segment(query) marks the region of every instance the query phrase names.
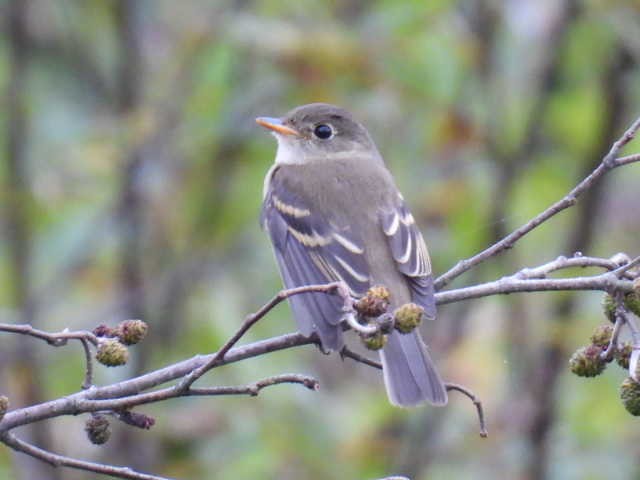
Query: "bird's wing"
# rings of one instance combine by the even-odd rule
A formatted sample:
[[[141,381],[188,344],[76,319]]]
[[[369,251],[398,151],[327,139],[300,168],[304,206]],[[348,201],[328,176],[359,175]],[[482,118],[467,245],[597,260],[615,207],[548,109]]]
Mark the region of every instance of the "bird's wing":
[[[381,212],[380,217],[381,225],[388,242],[391,252],[400,272],[406,276],[412,293],[412,300],[423,307],[428,318],[435,319],[436,311],[432,274],[430,260],[427,248],[423,238],[415,223],[414,218],[400,196],[400,201],[394,209]]]
[[[284,283],[287,288],[338,281],[344,281],[354,295],[362,295],[370,287],[370,276],[362,242],[351,231],[337,228],[332,222],[303,201],[277,174],[277,169],[270,179],[263,205],[261,223],[270,235]],[[320,293],[311,293],[290,297],[290,305],[302,333],[308,335],[317,331],[324,348],[339,349],[342,345],[342,333],[339,323],[343,315],[342,302],[337,296]]]

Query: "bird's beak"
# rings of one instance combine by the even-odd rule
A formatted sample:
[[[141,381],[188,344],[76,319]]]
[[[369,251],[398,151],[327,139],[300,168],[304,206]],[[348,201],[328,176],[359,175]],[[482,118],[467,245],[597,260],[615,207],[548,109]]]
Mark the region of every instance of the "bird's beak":
[[[256,117],[256,123],[274,132],[285,135],[294,136],[300,136],[300,133],[296,130],[292,128],[285,125],[284,124],[281,119],[277,118],[269,117]]]

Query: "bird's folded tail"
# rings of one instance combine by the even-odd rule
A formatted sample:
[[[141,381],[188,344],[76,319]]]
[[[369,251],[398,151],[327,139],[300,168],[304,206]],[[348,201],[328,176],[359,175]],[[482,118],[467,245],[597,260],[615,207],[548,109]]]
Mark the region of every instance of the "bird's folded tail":
[[[395,331],[389,335],[388,342],[380,353],[383,366],[384,380],[390,402],[395,405],[403,407],[415,406],[421,403],[428,402],[434,405],[441,406],[447,403],[447,394],[445,386],[432,361],[425,345],[419,333],[415,331],[409,334],[403,334]]]

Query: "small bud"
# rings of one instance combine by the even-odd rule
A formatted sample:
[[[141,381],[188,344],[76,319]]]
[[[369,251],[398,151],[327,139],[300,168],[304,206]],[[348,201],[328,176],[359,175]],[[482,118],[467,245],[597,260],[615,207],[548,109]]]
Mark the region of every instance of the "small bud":
[[[2,419],[8,410],[9,408],[9,400],[7,396],[1,395],[0,398],[0,420],[3,420]]]
[[[143,320],[127,320],[120,323],[116,329],[117,335],[121,342],[126,345],[130,345],[137,344],[145,338],[148,330],[148,326]]]
[[[98,337],[114,337],[116,336],[115,329],[112,328],[104,324],[100,324],[93,330],[93,334],[97,336]]]
[[[624,304],[626,308],[636,316],[640,317],[640,296],[635,291],[627,293],[624,298]]]
[[[98,445],[104,444],[109,440],[111,433],[110,425],[108,420],[104,415],[94,414],[85,422],[85,431],[91,443]]]
[[[602,348],[595,345],[590,345],[579,349],[572,355],[569,361],[569,365],[572,372],[578,376],[587,377],[594,377],[602,373],[606,367],[606,362],[599,356],[602,352]]]
[[[354,303],[354,309],[360,314],[367,317],[378,317],[386,312],[390,301],[390,292],[385,286],[374,286],[369,289],[363,297]]]
[[[632,344],[626,342],[620,345],[619,345],[614,354],[616,361],[623,369],[628,370],[629,368],[629,363],[632,350]]]
[[[606,317],[613,323],[615,323],[616,317],[616,303],[613,297],[608,294],[604,294],[602,301],[602,305],[603,311]]]
[[[400,333],[407,334],[414,330],[421,322],[424,315],[424,309],[420,306],[414,303],[408,303],[398,308],[394,313],[395,327]]]
[[[128,410],[120,412],[119,419],[125,423],[129,425],[148,430],[156,423],[154,418],[142,413],[135,412]]]
[[[629,413],[635,416],[640,416],[640,384],[628,376],[622,383],[620,389],[620,397],[624,406]]]
[[[606,348],[610,343],[613,331],[613,326],[609,324],[603,324],[605,325],[600,325],[595,329],[590,338],[593,344],[601,347]]]
[[[367,291],[367,295],[389,302],[391,295],[389,289],[384,286],[378,285],[372,287]]]
[[[610,257],[610,260],[620,267],[627,264],[631,262],[631,258],[625,253],[621,252],[619,252]]]
[[[375,351],[383,348],[387,342],[387,335],[380,333],[382,332],[378,332],[372,335],[362,338],[363,343],[367,349]]]
[[[127,363],[129,354],[127,348],[120,341],[113,339],[102,340],[96,352],[96,360],[102,364],[111,367],[120,366]]]

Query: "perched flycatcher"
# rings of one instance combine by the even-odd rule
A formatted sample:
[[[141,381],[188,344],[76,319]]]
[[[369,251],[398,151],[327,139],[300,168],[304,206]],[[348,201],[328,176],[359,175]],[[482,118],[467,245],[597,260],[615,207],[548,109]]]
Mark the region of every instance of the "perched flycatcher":
[[[297,107],[281,118],[258,117],[257,123],[271,131],[279,142],[275,162],[265,178],[262,224],[271,238],[282,278],[287,288],[338,281],[346,282],[353,296],[362,296],[370,286],[385,285],[390,291],[392,309],[411,301],[423,307],[428,318],[435,319],[436,311],[430,261],[425,243],[379,152],[366,129],[345,110],[332,105],[316,103]],[[426,401],[438,406],[447,403],[446,389],[417,330],[405,335],[394,330],[381,352],[385,384],[391,403],[400,406],[414,406]],[[292,297],[289,301],[300,330],[306,336],[317,334],[324,350],[339,350],[343,347],[342,302],[337,296],[318,293],[309,293]]]

